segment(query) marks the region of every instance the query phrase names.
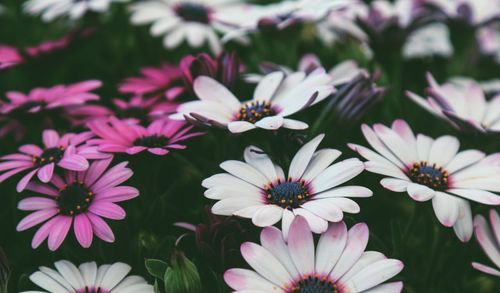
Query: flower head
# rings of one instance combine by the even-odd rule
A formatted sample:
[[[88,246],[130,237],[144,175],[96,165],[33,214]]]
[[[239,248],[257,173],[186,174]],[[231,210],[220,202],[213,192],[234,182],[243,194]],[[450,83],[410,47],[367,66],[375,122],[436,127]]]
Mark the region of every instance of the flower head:
[[[183,73],[183,79],[188,90],[192,92],[194,80],[199,76],[208,76],[218,81],[223,85],[231,89],[232,89],[239,76],[241,69],[239,61],[235,53],[221,53],[217,58],[213,58],[209,55],[205,53],[202,53],[196,56],[188,55],[181,59],[180,63],[180,67]]]
[[[451,57],[453,54],[453,47],[450,40],[449,31],[448,27],[441,23],[434,23],[422,27],[410,34],[403,48],[403,56],[408,59],[413,58],[421,58],[433,56]]]
[[[242,3],[238,0],[191,0],[187,1],[179,0],[155,0],[151,1],[144,1],[130,5],[132,13],[131,22],[138,25],[152,23],[151,34],[154,36],[164,35],[163,43],[166,48],[170,49],[178,47],[185,39],[191,48],[199,48],[207,43],[213,53],[218,54],[221,50],[221,44],[217,33],[225,28],[224,23],[219,20],[219,14],[224,13],[224,10]]]
[[[120,85],[118,90],[122,93],[126,93],[138,96],[143,96],[154,97],[163,96],[169,100],[176,98],[182,91],[182,87],[178,84],[182,76],[181,70],[176,66],[168,64],[163,64],[159,67],[145,67],[140,70],[142,76],[138,77],[132,77],[125,79]]]
[[[431,200],[437,218],[445,227],[453,227],[460,240],[465,242],[469,240],[472,235],[472,219],[470,205],[466,199],[488,205],[500,205],[500,196],[492,192],[500,192],[500,189],[495,182],[500,179],[500,152],[486,157],[484,153],[476,150],[467,150],[459,152],[460,143],[457,138],[450,136],[444,136],[434,139],[422,134],[415,136],[407,123],[402,120],[396,120],[390,128],[380,124],[374,124],[373,129],[366,125],[361,126],[364,136],[375,151],[356,144],[349,144],[350,148],[357,152],[366,159],[365,166],[368,171],[384,175],[389,177],[381,180],[381,184],[387,189],[397,192],[407,192],[415,201],[424,201]]]
[[[129,265],[120,262],[98,266],[95,262],[82,263],[78,268],[71,262],[64,260],[54,262],[57,271],[47,267],[39,267],[40,270],[30,275],[30,280],[41,288],[50,292],[85,293],[113,293],[130,292],[153,293],[155,289],[150,285],[140,276],[127,276],[131,269]]]
[[[403,286],[402,282],[383,283],[398,274],[405,267],[401,261],[394,259],[388,259],[384,254],[374,251],[365,251],[368,242],[369,234],[367,225],[363,223],[357,224],[348,230],[344,222],[330,224],[328,228],[321,236],[316,246],[310,229],[305,218],[297,217],[293,221],[290,227],[288,240],[284,239],[280,230],[273,227],[264,228],[260,237],[261,245],[250,242],[242,243],[241,248],[241,254],[254,271],[246,269],[229,269],[224,275],[225,282],[237,292],[279,292],[288,293],[311,292],[345,293],[352,292],[401,292]]]
[[[434,115],[448,122],[456,128],[467,131],[486,132],[500,132],[500,95],[497,95],[489,100],[486,99],[484,91],[478,83],[471,81],[465,83],[449,82],[442,85],[438,84],[429,72],[427,77],[430,87],[425,90],[428,94],[427,100],[411,92],[407,92],[407,96],[419,105]]]
[[[253,224],[261,227],[265,227],[273,225],[281,220],[285,238],[292,220],[299,215],[305,217],[314,233],[322,233],[328,228],[328,222],[338,222],[342,220],[344,212],[353,213],[359,213],[359,205],[347,197],[368,197],[373,194],[369,189],[359,186],[339,186],[355,177],[364,170],[363,163],[355,158],[345,160],[331,165],[340,155],[340,151],[333,149],[326,149],[316,150],[325,135],[319,135],[301,148],[294,157],[286,177],[281,167],[273,163],[269,157],[258,148],[253,146],[247,147],[244,154],[245,162],[237,161],[225,161],[220,165],[227,173],[216,174],[204,180],[201,184],[207,189],[205,197],[219,201],[212,207],[213,214],[226,215],[234,215],[252,219]]]
[[[123,162],[108,169],[112,158],[92,162],[88,170],[79,172],[71,171],[66,171],[63,177],[54,174],[49,184],[29,183],[26,189],[40,194],[41,196],[25,198],[18,203],[18,209],[26,211],[35,211],[20,221],[17,227],[17,231],[23,231],[44,222],[35,234],[32,243],[32,248],[37,248],[48,236],[48,248],[53,251],[57,250],[63,242],[72,226],[77,240],[81,246],[87,248],[91,246],[94,234],[101,239],[107,242],[114,242],[115,237],[110,227],[102,218],[106,218],[114,220],[123,220],[126,215],[125,210],[115,203],[132,199],[139,195],[138,189],[128,186],[120,185],[133,175],[132,170],[126,167],[129,162]]]
[[[32,125],[38,127],[41,125],[46,128],[53,128],[56,120],[73,120],[71,114],[75,109],[84,106],[87,102],[99,100],[99,96],[90,91],[100,87],[102,83],[96,80],[90,80],[68,85],[57,85],[50,88],[37,88],[33,89],[27,94],[15,91],[6,92],[7,101],[0,102],[0,136],[2,137],[12,133],[16,139],[22,138],[27,130]]]
[[[50,0],[29,0],[23,4],[24,12],[31,15],[41,15],[42,20],[46,22],[50,22],[57,18],[67,16],[71,19],[75,20],[80,18],[88,12],[90,11],[100,13],[108,12],[111,2],[123,2],[128,0],[60,0],[56,1]]]
[[[19,153],[11,154],[0,157],[0,183],[8,178],[22,172],[28,172],[19,182],[17,186],[17,191],[21,193],[36,173],[39,180],[46,183],[51,180],[57,167],[67,170],[76,171],[85,171],[89,166],[88,160],[93,159],[102,159],[110,156],[98,151],[96,147],[89,146],[84,143],[95,135],[90,132],[84,132],[79,134],[69,133],[60,136],[55,130],[45,130],[43,133],[43,148],[33,144],[29,144],[19,147]]]
[[[179,142],[204,134],[197,132],[189,132],[194,127],[188,126],[183,122],[164,119],[153,121],[146,128],[140,125],[130,124],[115,117],[111,117],[108,121],[99,119],[90,122],[88,126],[95,134],[98,138],[89,141],[89,145],[96,145],[100,151],[112,153],[126,153],[133,155],[146,150],[152,154],[161,155],[166,155],[172,149],[184,149],[187,147]]]
[[[461,0],[457,1],[439,0],[425,0],[424,3],[436,7],[448,20],[461,22],[471,26],[477,27],[485,25],[497,19],[500,15],[500,8],[497,3],[495,3],[489,0]]]
[[[331,82],[331,78],[324,70],[320,68],[306,76],[306,72],[298,72],[285,76],[284,72],[274,72],[267,75],[257,85],[253,95],[253,99],[241,102],[225,87],[215,80],[209,77],[203,76],[198,77],[194,83],[194,91],[200,100],[188,102],[180,105],[177,113],[169,117],[173,119],[185,119],[214,126],[227,127],[232,133],[238,133],[257,128],[275,130],[282,127],[292,129],[304,129],[309,126],[303,122],[287,118],[286,117],[323,100],[335,91]]]
[[[489,217],[491,224],[491,230],[488,225],[486,219],[482,215],[477,215],[474,220],[475,234],[477,240],[483,250],[488,257],[494,264],[496,267],[496,269],[476,262],[472,262],[472,266],[476,269],[485,273],[500,277],[500,217],[496,211],[492,209],[490,212]]]

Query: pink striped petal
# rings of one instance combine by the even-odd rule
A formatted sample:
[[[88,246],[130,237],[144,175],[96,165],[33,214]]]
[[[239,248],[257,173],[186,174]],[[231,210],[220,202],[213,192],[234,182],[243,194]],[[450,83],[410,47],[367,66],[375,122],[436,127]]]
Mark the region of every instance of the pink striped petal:
[[[19,193],[23,191],[26,187],[29,182],[38,170],[38,168],[31,171],[22,178],[18,183],[16,187],[17,192]]]
[[[89,248],[91,246],[93,238],[93,231],[92,226],[88,218],[85,214],[80,214],[74,218],[74,229],[75,235],[78,241],[81,245],[81,246],[85,248]]]
[[[119,202],[129,200],[138,196],[139,192],[136,188],[127,186],[116,186],[118,187],[111,188],[104,191],[96,194],[95,197],[95,201],[99,201],[103,200],[113,202]]]
[[[0,183],[4,181],[14,175],[30,168],[31,167],[21,167],[23,168],[19,168],[11,170],[0,175]]]
[[[53,218],[42,225],[35,234],[32,240],[31,244],[33,249],[34,249],[38,248],[43,241],[47,238],[54,224],[58,221],[58,217]]]
[[[126,153],[132,155],[134,155],[143,151],[147,149],[146,147],[142,146],[132,146],[134,147],[130,147],[126,149]]]
[[[26,186],[26,189],[32,191],[42,194],[52,196],[56,196],[59,194],[58,190],[54,189],[54,188],[47,184],[43,184],[31,182]],[[56,176],[53,176],[53,180],[54,178]]]
[[[71,227],[72,222],[73,218],[69,216],[59,216],[57,221],[53,224],[53,228],[51,230],[49,234],[48,240],[48,244],[49,250],[54,251],[58,249],[66,237]]]
[[[52,217],[57,214],[57,209],[55,208],[51,208],[49,209],[45,209],[34,212],[30,214],[24,218],[20,221],[16,228],[17,231],[23,231],[28,229]]]
[[[89,164],[86,158],[80,155],[74,155],[66,156],[57,164],[61,167],[68,170],[79,171],[84,171],[88,169],[89,168]]]
[[[50,163],[40,168],[37,174],[40,181],[46,183],[50,181],[54,172],[55,165],[54,163]]]
[[[52,199],[41,197],[29,197],[31,198],[26,198],[20,201],[18,204],[17,208],[21,210],[28,211],[43,210],[45,209],[56,208],[58,205],[56,201]]]
[[[57,147],[59,142],[60,137],[59,137],[58,133],[54,130],[44,130],[42,135],[43,137],[43,142],[46,148],[50,148]]]
[[[93,231],[95,235],[104,241],[111,243],[115,241],[115,237],[113,233],[113,232],[109,226],[103,219],[98,216],[91,213],[86,214],[92,225]]]
[[[169,151],[165,149],[161,148],[149,148],[148,151],[153,154],[158,155],[166,155]]]
[[[112,161],[113,157],[104,160],[94,161],[90,166],[86,173],[85,179],[84,181],[86,186],[90,186],[95,183],[95,182],[104,172],[108,167]]]
[[[89,211],[99,216],[115,220],[121,220],[125,218],[126,214],[125,210],[119,206],[113,203],[109,202],[104,202],[100,201],[102,202],[93,202],[93,204],[89,207]]]
[[[18,150],[21,152],[34,156],[41,156],[43,152],[43,151],[39,146],[32,144],[28,144],[26,145],[20,146]]]

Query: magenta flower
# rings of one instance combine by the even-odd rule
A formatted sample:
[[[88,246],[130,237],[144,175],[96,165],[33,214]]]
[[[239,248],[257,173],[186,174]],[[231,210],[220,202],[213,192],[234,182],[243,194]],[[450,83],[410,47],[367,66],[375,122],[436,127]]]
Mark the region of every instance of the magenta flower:
[[[56,166],[67,170],[78,171],[83,171],[89,168],[89,164],[88,159],[104,159],[110,155],[101,153],[95,147],[84,144],[88,139],[93,138],[93,133],[89,132],[84,132],[79,134],[69,133],[60,137],[56,131],[52,130],[45,130],[43,133],[43,140],[44,148],[31,144],[24,145],[19,148],[19,153],[11,154],[1,157],[0,158],[0,183],[14,175],[24,171],[30,171],[17,183],[17,191],[20,192],[24,190],[35,174],[37,174],[38,179],[43,182],[48,182],[52,179]]]
[[[36,88],[31,90],[29,94],[25,94],[20,92],[14,91],[7,92],[6,95],[9,101],[0,107],[0,112],[3,114],[9,114],[16,110],[19,110],[30,113],[36,113],[45,110],[84,104],[89,101],[98,100],[100,96],[89,92],[102,86],[102,82],[97,80],[89,80],[65,86],[67,85],[57,85],[50,88]]]
[[[20,53],[17,48],[6,45],[4,45],[0,44],[0,70],[9,68],[15,66],[19,64],[24,63],[24,59]]]
[[[190,138],[202,135],[204,133],[196,132],[188,132],[194,127],[190,126],[186,127],[186,123],[164,119],[155,121],[145,127],[128,123],[115,117],[111,117],[109,121],[99,120],[94,120],[87,125],[99,138],[89,140],[89,145],[98,145],[98,150],[103,152],[136,154],[146,150],[152,154],[161,155],[166,155],[170,149],[186,149],[185,145],[178,143]]]
[[[90,80],[68,85],[58,85],[48,88],[36,88],[32,90],[27,94],[15,91],[6,92],[7,101],[0,103],[0,137],[6,136],[12,132],[17,140],[21,139],[31,123],[36,127],[53,128],[55,119],[72,120],[71,113],[76,108],[81,107],[90,101],[98,100],[99,96],[90,92],[102,85],[101,81],[95,80]]]
[[[120,85],[118,90],[122,93],[126,93],[144,96],[144,95],[153,96],[164,96],[170,100],[174,99],[183,91],[183,87],[176,85],[181,79],[181,70],[176,66],[168,64],[163,64],[159,67],[145,67],[140,70],[142,77],[132,77],[125,79]]]
[[[114,242],[115,237],[110,227],[102,218],[121,220],[125,218],[126,212],[115,202],[122,202],[136,197],[140,194],[137,189],[129,186],[119,186],[133,175],[132,170],[126,167],[129,162],[123,162],[107,170],[113,158],[94,161],[87,171],[78,172],[66,171],[64,178],[54,174],[49,184],[29,183],[27,189],[38,193],[43,196],[25,198],[18,203],[18,209],[26,211],[35,211],[20,221],[17,227],[17,231],[23,231],[44,222],[35,234],[32,241],[32,247],[37,248],[48,237],[48,246],[51,251],[57,250],[65,239],[72,225],[73,226],[76,238],[82,247],[87,248],[91,246],[94,234],[101,239],[107,242]]]

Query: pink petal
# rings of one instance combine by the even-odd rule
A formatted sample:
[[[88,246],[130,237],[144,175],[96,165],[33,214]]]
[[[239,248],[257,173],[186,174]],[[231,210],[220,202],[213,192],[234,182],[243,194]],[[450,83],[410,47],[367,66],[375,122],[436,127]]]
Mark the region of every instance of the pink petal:
[[[115,237],[112,230],[106,222],[98,216],[91,213],[86,214],[92,225],[93,230],[96,236],[103,240],[104,241],[109,242],[111,243],[115,241]]]
[[[53,163],[51,163],[44,166],[39,169],[37,174],[39,179],[43,182],[46,183],[50,181],[52,177],[54,170],[55,164]]]
[[[159,148],[149,148],[148,151],[153,154],[158,155],[167,155],[165,154],[169,153],[169,151],[165,149]]]
[[[41,148],[35,145],[31,144],[27,144],[20,147],[19,146],[19,151],[34,156],[38,156],[42,155],[43,151]]]
[[[50,148],[57,147],[59,142],[60,137],[59,137],[58,133],[54,130],[45,130],[43,133],[43,142],[46,147],[46,148]]]
[[[126,168],[127,162],[123,162],[118,164],[112,168],[107,171],[100,179],[96,181],[92,187],[93,191],[97,193],[107,188],[114,187],[122,183],[131,177],[133,174],[132,169]]]
[[[126,153],[132,155],[134,155],[143,151],[147,149],[146,147],[142,146],[132,146],[134,147],[130,147],[126,149]]]
[[[20,221],[16,228],[17,231],[23,231],[28,229],[52,217],[57,214],[57,209],[55,208],[51,208],[49,209],[45,209],[34,212],[30,214],[24,218]]]
[[[43,184],[31,182],[26,186],[27,191],[28,190],[33,191],[38,193],[52,196],[56,196],[59,194],[58,190],[54,189],[54,188],[47,184]],[[56,176],[53,176],[53,180],[54,178]]]
[[[40,246],[41,243],[47,238],[49,234],[52,229],[54,223],[58,222],[58,217],[53,218],[42,225],[35,234],[32,241],[31,246],[35,249]]]
[[[21,167],[23,168],[19,168],[11,170],[0,175],[0,183],[4,181],[12,176],[25,170],[30,169],[30,167]]]
[[[38,170],[38,168],[31,171],[20,180],[16,187],[17,192],[19,193],[23,191],[26,187],[29,182]]]
[[[135,188],[127,186],[116,186],[118,187],[111,188],[104,191],[96,194],[95,196],[95,200],[97,201],[104,200],[112,202],[119,202],[129,200],[138,196],[139,195],[139,191]]]
[[[89,168],[89,164],[87,160],[87,159],[80,155],[69,155],[71,156],[66,156],[57,164],[61,167],[68,170],[79,171],[84,171],[88,169]]]
[[[52,199],[41,197],[29,197],[31,198],[26,198],[20,201],[18,204],[17,208],[21,210],[28,211],[43,210],[45,209],[56,208],[58,205],[56,201]]]
[[[51,251],[54,251],[58,249],[66,237],[71,227],[72,222],[73,218],[69,216],[58,216],[56,222],[54,223],[52,228],[49,234],[48,242],[48,246]]]
[[[108,167],[112,161],[113,157],[111,157],[111,158],[103,160],[94,161],[90,166],[86,173],[85,180],[85,182],[84,180],[86,186],[91,186],[104,172]]]
[[[85,214],[80,214],[74,218],[74,229],[75,235],[78,241],[84,248],[88,248],[91,246],[93,238],[93,232],[91,224],[88,218]]]
[[[95,202],[89,207],[89,211],[99,216],[115,220],[121,220],[125,218],[126,214],[126,212],[119,206],[113,203],[109,202]]]

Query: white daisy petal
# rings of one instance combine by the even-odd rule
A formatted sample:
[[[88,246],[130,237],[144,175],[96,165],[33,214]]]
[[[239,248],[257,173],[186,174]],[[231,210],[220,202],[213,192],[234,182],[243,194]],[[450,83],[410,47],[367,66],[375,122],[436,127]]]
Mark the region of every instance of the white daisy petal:
[[[448,227],[452,227],[456,223],[458,216],[459,212],[458,201],[452,196],[442,192],[436,191],[434,196],[432,200],[432,204],[436,215],[438,219],[444,226]]]
[[[335,280],[339,279],[352,267],[361,256],[366,247],[368,241],[369,233],[368,228],[366,224],[357,224],[348,231],[347,243],[343,252],[340,258],[330,274]]]
[[[344,222],[336,223],[330,225],[329,229],[321,236],[317,246],[316,258],[315,265],[315,269],[317,273],[326,274],[330,273],[330,272],[336,264],[345,248],[347,241],[347,228]]]
[[[283,213],[283,208],[280,207],[275,205],[263,205],[260,209],[256,211],[252,218],[252,221],[256,226],[261,227],[266,227],[274,225],[276,223],[281,220]]]
[[[361,173],[365,169],[364,164],[360,160],[356,158],[351,158],[353,159],[348,159],[335,164],[329,167],[323,172],[311,181],[311,185],[315,193],[321,192],[346,182]]]
[[[314,256],[315,254],[314,241],[309,225],[305,219],[299,216],[295,218],[290,227],[288,235],[288,245],[289,253],[296,267],[301,275],[304,276],[312,275],[314,272]]]
[[[300,148],[300,149],[291,161],[288,176],[289,178],[298,179],[302,177],[308,166],[317,148],[323,139],[325,134],[320,134]]]

